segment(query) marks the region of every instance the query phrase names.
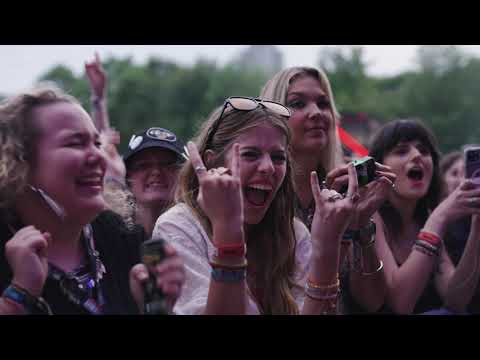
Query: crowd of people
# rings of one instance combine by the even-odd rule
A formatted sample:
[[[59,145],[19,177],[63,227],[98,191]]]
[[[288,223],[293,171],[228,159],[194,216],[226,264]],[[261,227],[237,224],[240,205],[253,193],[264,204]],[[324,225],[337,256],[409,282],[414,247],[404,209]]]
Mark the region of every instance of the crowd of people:
[[[466,175],[464,154],[459,151],[441,157],[434,134],[420,120],[390,120],[375,134],[369,148],[373,172],[366,184],[355,163],[344,155],[338,134],[339,116],[329,81],[323,70],[297,66],[280,71],[266,83],[260,93],[245,97],[229,95],[206,119],[194,139],[184,143],[174,132],[154,125],[131,135],[125,154],[119,155],[120,134],[110,126],[107,109],[107,77],[98,57],[84,66],[91,89],[92,115],[88,114],[76,99],[50,84],[7,98],[0,106],[0,314],[159,314],[158,298],[169,314],[221,315],[454,314],[475,314],[480,308],[478,285],[480,277],[480,186]]]

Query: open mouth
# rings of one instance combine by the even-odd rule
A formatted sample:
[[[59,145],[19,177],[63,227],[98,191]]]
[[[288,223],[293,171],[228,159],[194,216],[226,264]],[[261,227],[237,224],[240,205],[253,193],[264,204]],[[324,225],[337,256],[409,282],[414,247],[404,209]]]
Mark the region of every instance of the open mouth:
[[[420,168],[412,168],[407,172],[407,176],[410,180],[415,181],[422,181],[424,176],[424,173],[422,169]]]
[[[103,177],[101,176],[93,176],[89,177],[85,177],[77,179],[76,183],[81,186],[85,187],[102,188],[103,186]]]
[[[261,185],[253,185],[244,187],[244,196],[248,202],[255,206],[264,206],[266,203],[272,190],[271,186]]]

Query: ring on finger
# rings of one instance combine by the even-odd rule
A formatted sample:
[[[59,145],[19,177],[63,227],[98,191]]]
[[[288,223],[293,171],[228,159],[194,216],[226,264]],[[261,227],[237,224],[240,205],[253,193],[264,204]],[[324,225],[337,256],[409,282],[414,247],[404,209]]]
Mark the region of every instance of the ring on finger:
[[[205,171],[207,170],[205,166],[202,166],[200,165],[195,167],[195,171],[198,173],[199,172]]]

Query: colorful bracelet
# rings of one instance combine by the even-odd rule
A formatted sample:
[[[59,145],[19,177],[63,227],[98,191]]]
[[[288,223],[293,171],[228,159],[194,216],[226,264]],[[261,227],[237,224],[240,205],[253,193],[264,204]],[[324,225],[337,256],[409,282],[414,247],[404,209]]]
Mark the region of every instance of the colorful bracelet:
[[[218,244],[214,243],[214,254],[217,258],[230,257],[244,257],[246,254],[246,246],[245,242],[240,242],[242,243],[222,244]]]
[[[417,237],[418,240],[421,240],[426,242],[434,246],[438,246],[441,244],[441,240],[439,236],[433,233],[422,230],[423,231],[420,231]]]
[[[439,255],[436,253],[432,252],[432,251],[425,248],[421,246],[416,244],[417,245],[414,245],[413,249],[425,255],[432,257],[436,257]]]
[[[240,282],[246,279],[246,273],[247,273],[246,269],[240,269],[236,270],[219,268],[212,268],[211,275],[212,279],[219,282],[224,282],[231,283]]]
[[[322,285],[314,282],[309,279],[307,279],[307,286],[315,289],[326,290],[338,288],[340,285],[340,281],[338,276],[337,274],[336,282],[332,284],[326,285]]]
[[[19,286],[13,283],[11,283],[4,291],[2,295],[3,299],[8,299],[19,304],[23,306],[28,313],[33,314],[45,314],[51,315],[52,313],[50,307],[46,301],[41,297],[36,297],[32,295],[26,290]]]
[[[423,248],[436,254],[437,255],[439,255],[440,248],[422,240],[416,240],[415,243],[416,246],[419,246]]]

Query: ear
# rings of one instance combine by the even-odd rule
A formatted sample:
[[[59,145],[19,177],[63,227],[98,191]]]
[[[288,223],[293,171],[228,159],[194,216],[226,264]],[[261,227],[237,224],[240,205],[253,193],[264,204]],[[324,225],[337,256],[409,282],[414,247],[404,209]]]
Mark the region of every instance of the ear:
[[[204,163],[207,168],[208,169],[209,169],[214,166],[213,165],[215,160],[216,155],[211,149],[205,151],[203,158]]]

